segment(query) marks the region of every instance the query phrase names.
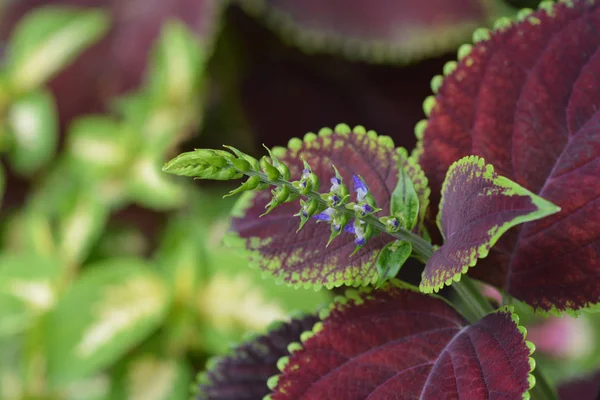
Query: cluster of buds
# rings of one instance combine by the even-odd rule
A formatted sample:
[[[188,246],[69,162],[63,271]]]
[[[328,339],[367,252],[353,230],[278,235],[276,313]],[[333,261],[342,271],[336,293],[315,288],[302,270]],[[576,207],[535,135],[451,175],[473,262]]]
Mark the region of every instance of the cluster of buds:
[[[300,217],[299,232],[310,219],[328,223],[332,229],[327,245],[344,232],[353,233],[357,252],[375,234],[373,224],[366,221],[371,215],[381,210],[377,205],[364,180],[358,175],[353,176],[353,195],[349,190],[337,168],[333,167],[334,175],[330,179],[330,187],[328,193],[319,193],[320,185],[319,179],[307,161],[303,159],[303,169],[299,180],[290,182],[291,174],[287,165],[276,157],[275,152],[267,148],[268,156],[264,156],[259,160],[232,147],[224,146],[232,152],[218,150],[198,150],[180,155],[165,165],[163,170],[180,175],[193,176],[202,179],[214,179],[223,180],[240,178],[245,175],[249,178],[238,188],[230,192],[227,196],[246,191],[266,189],[273,186],[271,199],[265,207],[264,216],[280,205],[298,199],[301,195],[299,212],[294,215]],[[388,232],[395,232],[403,226],[396,216],[378,218]],[[350,201],[353,196],[356,201]]]

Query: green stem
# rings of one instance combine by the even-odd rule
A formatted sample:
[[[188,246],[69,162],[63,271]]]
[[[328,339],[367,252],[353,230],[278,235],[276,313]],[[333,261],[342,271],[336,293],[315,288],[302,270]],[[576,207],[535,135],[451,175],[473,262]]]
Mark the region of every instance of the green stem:
[[[394,238],[411,243],[413,250],[419,258],[425,261],[429,259],[432,255],[434,250],[432,245],[422,238],[406,229],[402,228],[395,232],[388,231],[385,225],[378,220],[374,215],[367,215],[363,217],[357,217],[354,212],[345,208],[344,205],[334,207],[335,209],[345,214],[350,218],[358,218],[370,225],[376,230],[394,237]],[[258,176],[262,182],[272,185],[280,187],[286,186],[292,193],[316,201],[324,208],[331,207],[328,203],[320,197],[319,193],[312,191],[304,195],[288,181],[279,178],[274,181],[270,180],[265,173],[250,170],[243,173],[249,176]]]

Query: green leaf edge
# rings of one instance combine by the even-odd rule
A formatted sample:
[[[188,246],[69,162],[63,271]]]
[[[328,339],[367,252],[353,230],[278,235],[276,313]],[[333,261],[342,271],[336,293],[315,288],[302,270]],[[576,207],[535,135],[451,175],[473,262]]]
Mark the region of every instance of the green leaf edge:
[[[423,102],[423,110],[426,118],[430,118],[431,112],[436,108],[436,97],[446,78],[453,74],[459,65],[471,64],[472,60],[469,56],[475,44],[488,41],[494,33],[501,32],[515,25],[527,23],[534,25],[541,23],[538,17],[530,15],[536,10],[529,8],[524,8],[517,12],[515,18],[502,17],[495,20],[492,30],[481,26],[472,32],[472,44],[465,43],[458,48],[457,55],[457,61],[449,61],[444,65],[442,74],[434,76],[430,81],[430,85],[433,95],[427,96]],[[410,155],[417,163],[424,150],[423,143],[424,134],[428,123],[428,119],[423,119],[415,125],[414,133],[418,142]],[[574,7],[573,0],[558,0],[555,2],[551,0],[543,0],[538,6],[537,11],[545,11],[549,16],[553,16],[555,7],[559,5],[565,5],[570,8]]]
[[[195,398],[205,393],[201,391],[200,385],[212,383],[211,382],[207,374],[213,371],[216,366],[223,360],[236,354],[237,348],[243,345],[248,344],[260,337],[267,336],[284,325],[295,319],[301,319],[312,314],[300,311],[292,311],[288,316],[288,320],[275,320],[268,324],[264,333],[250,332],[245,334],[241,341],[229,344],[229,349],[225,354],[212,356],[207,359],[205,365],[205,369],[197,374],[195,379],[192,383],[190,389],[191,395]],[[297,342],[291,342],[288,346],[288,351],[291,355],[293,350],[297,348],[291,344],[297,344]],[[283,357],[278,360],[277,364],[278,366],[282,359],[287,357]],[[323,307],[318,307],[317,310],[321,309]]]
[[[486,243],[475,248],[468,264],[464,265],[462,271],[447,279],[447,280],[436,285],[431,285],[422,281],[419,287],[425,293],[437,292],[445,286],[449,286],[454,282],[460,281],[461,277],[467,273],[470,268],[475,266],[478,260],[487,257],[489,251],[497,242],[503,234],[513,227],[520,224],[540,219],[561,211],[559,207],[537,195],[505,177],[496,174],[491,164],[486,164],[484,158],[477,156],[467,156],[456,161],[449,167],[446,178],[442,186],[442,194],[436,220],[438,228],[442,233],[441,224],[441,214],[445,200],[444,196],[448,183],[448,177],[453,171],[457,167],[466,163],[475,163],[484,169],[483,177],[492,180],[494,184],[502,188],[512,191],[514,195],[525,196],[529,197],[538,210],[528,214],[517,217],[496,227],[496,231]],[[488,249],[485,245],[489,245]]]
[[[486,21],[476,21],[468,22],[437,31],[431,31],[419,32],[419,38],[427,37],[417,47],[412,42],[407,45],[394,46],[392,40],[385,41],[379,40],[367,40],[355,38],[347,39],[342,36],[323,33],[308,28],[304,28],[293,21],[287,13],[271,9],[267,0],[236,0],[248,14],[264,20],[269,29],[277,33],[286,44],[295,46],[307,54],[318,53],[341,54],[346,58],[353,61],[364,61],[378,64],[389,63],[403,65],[424,59],[431,56],[438,55],[463,43],[465,38],[480,24]],[[492,4],[486,0],[481,1],[487,15],[485,19],[494,20],[498,14],[501,14],[502,7]]]
[[[283,277],[275,275],[270,271],[260,268],[260,251],[246,248],[246,241],[261,240],[256,237],[246,239],[242,238],[235,232],[230,231],[223,237],[223,242],[226,246],[238,251],[249,260],[248,264],[250,268],[261,270],[262,279],[274,278],[276,284],[289,286],[295,288],[313,289],[317,291],[324,287],[329,290],[343,286],[358,287],[362,286],[375,285],[380,277],[375,273],[369,278],[361,277],[319,284],[308,282],[298,282],[294,284],[285,281]],[[371,140],[375,140],[377,144],[391,150],[395,150],[394,154],[397,162],[398,155],[408,154],[404,148],[396,148],[392,138],[385,135],[378,135],[374,130],[367,130],[363,125],[358,125],[353,128],[346,124],[340,123],[333,129],[325,127],[319,130],[317,134],[309,132],[304,135],[303,139],[295,138],[290,139],[286,148],[278,146],[271,149],[274,155],[279,158],[284,157],[288,151],[298,151],[304,146],[320,138],[324,140],[324,146],[331,145],[331,140],[326,140],[334,133],[341,135],[367,135]],[[256,192],[244,192],[232,208],[230,216],[241,217],[250,206]],[[310,144],[305,148],[310,150]],[[379,254],[374,259],[375,263]]]
[[[357,305],[364,303],[364,301],[369,299],[368,295],[373,292],[384,289],[387,286],[393,286],[401,289],[408,290],[422,294],[417,287],[396,279],[391,279],[384,284],[379,290],[372,287],[362,287],[358,289],[347,289],[344,295],[336,296],[328,307],[323,308],[318,314],[320,321],[315,324],[312,330],[303,332],[300,337],[300,342],[291,342],[288,346],[288,352],[292,355],[297,351],[302,350],[305,343],[315,335],[322,331],[323,327],[323,321],[329,316],[332,311],[338,307],[347,305],[350,299]],[[536,364],[535,360],[532,356],[536,348],[532,342],[526,340],[527,333],[527,329],[523,326],[519,324],[520,319],[511,306],[504,306],[493,313],[504,313],[509,314],[516,328],[521,334],[526,346],[529,350],[529,367],[528,380],[529,386],[522,396],[522,400],[531,400],[530,392],[536,384],[536,380],[533,374]],[[279,378],[283,373],[285,368],[289,362],[289,356],[285,356],[278,359],[277,366],[281,373],[273,376],[267,380],[267,384],[270,390],[274,390],[278,384]],[[444,302],[458,313],[461,314],[446,298],[433,294],[429,294],[433,297]],[[270,393],[261,400],[273,400]]]

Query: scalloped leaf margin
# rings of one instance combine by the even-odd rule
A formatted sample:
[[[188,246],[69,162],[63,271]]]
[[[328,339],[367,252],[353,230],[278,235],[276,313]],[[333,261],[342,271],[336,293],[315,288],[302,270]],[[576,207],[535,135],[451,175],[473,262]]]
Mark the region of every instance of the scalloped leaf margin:
[[[218,400],[222,399],[253,400],[259,399],[268,394],[267,380],[278,371],[277,363],[280,358],[289,354],[288,345],[298,341],[303,332],[310,331],[319,318],[315,315],[298,315],[287,322],[276,321],[268,328],[266,334],[248,338],[246,342],[234,347],[229,355],[210,359],[207,364],[207,370],[199,374],[195,395],[195,400]]]
[[[440,53],[455,47],[464,41],[474,29],[500,16],[513,11],[498,1],[479,1],[449,0],[442,2],[427,0],[423,2],[406,1],[373,3],[366,0],[351,1],[339,0],[324,0],[299,2],[292,0],[238,0],[249,13],[265,18],[267,25],[280,34],[287,41],[298,46],[308,52],[321,51],[329,53],[341,53],[348,58],[380,63],[384,62],[405,63]]]
[[[276,400],[326,398],[333,392],[339,400],[370,397],[377,398],[401,394],[405,397],[431,399],[453,398],[457,396],[473,399],[488,398],[482,393],[497,390],[516,398],[530,399],[529,391],[535,383],[532,373],[535,363],[531,356],[535,347],[525,340],[527,330],[519,324],[519,317],[506,307],[471,325],[443,299],[420,293],[415,288],[398,281],[391,281],[380,290],[365,288],[348,291],[346,297],[338,297],[329,310],[324,310],[320,316],[322,321],[316,324],[312,331],[301,335],[301,342],[290,345],[291,356],[282,358],[278,363],[281,374],[270,379],[268,384],[274,392],[265,399]],[[477,356],[483,352],[489,356],[483,359]]]

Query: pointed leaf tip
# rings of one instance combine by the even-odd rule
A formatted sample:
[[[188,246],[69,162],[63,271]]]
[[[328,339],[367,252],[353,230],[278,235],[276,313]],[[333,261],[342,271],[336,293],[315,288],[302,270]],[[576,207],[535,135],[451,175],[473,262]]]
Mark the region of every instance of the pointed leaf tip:
[[[558,207],[534,194],[512,181],[495,173],[493,167],[477,156],[467,156],[456,162],[449,168],[442,190],[442,197],[438,219],[438,225],[445,239],[444,243],[429,260],[423,273],[423,278],[420,288],[425,292],[432,292],[459,279],[471,267],[475,265],[478,259],[486,257],[490,249],[507,230],[519,224],[543,218],[558,211]]]

